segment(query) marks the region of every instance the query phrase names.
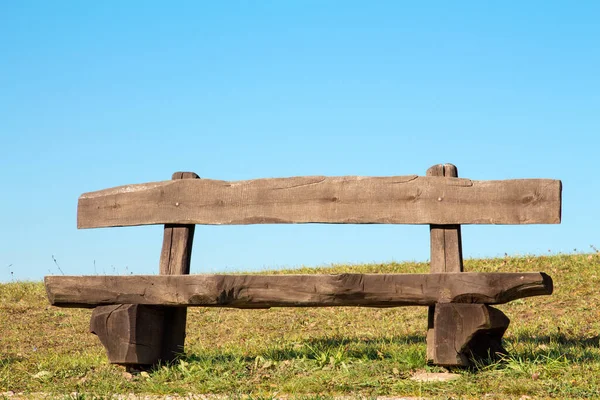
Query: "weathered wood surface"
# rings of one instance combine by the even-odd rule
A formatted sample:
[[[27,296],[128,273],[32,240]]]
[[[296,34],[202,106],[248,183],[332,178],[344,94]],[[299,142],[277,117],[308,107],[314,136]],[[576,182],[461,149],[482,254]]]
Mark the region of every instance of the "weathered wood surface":
[[[329,275],[208,275],[154,276],[47,276],[45,281],[48,297],[52,305],[70,307],[89,307],[112,304],[138,304],[176,306],[207,306],[245,308],[336,306],[359,306],[386,307],[416,305],[433,305],[437,303],[470,303],[499,304],[525,297],[552,294],[552,279],[544,273],[445,273],[441,274],[351,274]]]
[[[120,304],[97,307],[93,311],[90,323],[90,331],[97,335],[106,350],[108,359],[112,363],[131,366],[154,365],[161,357],[162,342],[165,334],[164,311],[162,307],[128,304]]]
[[[78,215],[78,228],[85,228],[155,224],[216,224],[305,223],[371,223],[394,224],[514,224],[561,223],[561,181],[546,179],[529,179],[494,181],[475,181],[467,179],[412,175],[389,177],[308,177],[274,178],[232,182],[203,179],[184,179],[123,186],[84,194],[79,198]]]
[[[195,230],[195,225],[183,225],[167,224],[164,228],[164,233],[159,266],[159,271],[160,275],[188,275],[190,271],[190,267],[194,234]],[[164,317],[163,326],[164,332],[161,346],[160,359],[155,360],[155,364],[159,362],[169,362],[175,359],[177,355],[183,353],[186,334],[187,308],[164,308]],[[199,179],[198,175],[192,172],[177,172],[172,175],[172,180],[187,179]]]
[[[433,349],[427,353],[428,361],[436,365],[449,366],[470,366],[476,359],[497,359],[499,355],[507,353],[502,344],[502,338],[509,324],[509,319],[499,310],[483,304],[454,304],[438,304],[435,309],[435,313]]]
[[[180,275],[189,274],[195,225],[191,224],[186,225],[166,224],[164,229],[163,244],[161,251],[159,271],[161,275]],[[172,180],[191,179],[199,179],[198,175],[192,172],[177,172],[172,175]]]
[[[183,353],[184,348],[187,308],[160,307],[137,304],[123,304],[118,306],[113,305],[96,307],[91,315],[90,328],[91,332],[97,335],[106,349],[110,363],[129,365],[154,365],[160,362],[170,362],[179,354]],[[163,245],[161,250],[159,271],[160,275],[180,275],[189,274],[194,231],[196,225],[179,225],[169,224],[164,227]],[[198,175],[192,172],[177,172],[172,175],[172,180],[183,179],[197,179]]]
[[[430,225],[430,244],[431,248],[430,273],[455,272],[463,272],[463,266],[462,247],[461,230],[460,225]],[[427,176],[439,176],[455,178],[459,175],[456,166],[449,164],[439,164],[428,169]]]
[[[463,272],[462,242],[461,229],[460,225],[430,225],[430,273]],[[429,306],[428,315],[427,352],[428,359],[435,360],[435,337],[434,320],[436,312],[436,306]],[[458,171],[455,165],[449,164],[439,164],[433,166],[427,170],[426,175],[429,176],[458,177]]]

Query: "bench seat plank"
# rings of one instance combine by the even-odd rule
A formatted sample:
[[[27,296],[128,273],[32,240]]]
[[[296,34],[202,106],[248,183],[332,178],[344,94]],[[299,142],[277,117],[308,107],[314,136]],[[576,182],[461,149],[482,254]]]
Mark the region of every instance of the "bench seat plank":
[[[122,186],[83,194],[78,202],[78,228],[88,228],[158,224],[203,224],[210,225],[280,223],[337,223],[422,224],[558,224],[561,218],[561,181],[548,179],[529,179],[482,181],[447,177],[410,175],[386,177],[359,177],[355,176],[327,177],[322,176],[260,179],[233,182],[205,179],[184,179]]]
[[[551,277],[543,273],[475,273],[406,274],[348,274],[326,275],[230,275],[114,276],[49,276],[45,278],[47,294],[52,305],[66,307],[91,307],[114,304],[135,304],[177,306],[194,306],[250,308],[335,306],[358,306],[385,307],[419,305],[433,305],[437,303],[463,303],[500,304],[523,297],[551,294],[553,289]]]

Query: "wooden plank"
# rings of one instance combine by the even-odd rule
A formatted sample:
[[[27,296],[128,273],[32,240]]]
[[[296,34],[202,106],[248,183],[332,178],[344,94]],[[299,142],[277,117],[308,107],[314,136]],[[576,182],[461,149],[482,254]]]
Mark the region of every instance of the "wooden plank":
[[[204,306],[246,308],[333,306],[359,306],[386,307],[416,305],[432,305],[438,303],[466,303],[499,304],[523,297],[548,294],[552,293],[552,279],[544,273],[446,273],[442,274],[350,274],[328,275],[217,275],[101,276],[47,276],[45,282],[48,297],[52,305],[70,307],[92,307],[119,303],[176,306]]]
[[[560,223],[561,182],[557,180],[535,179],[492,181],[474,181],[466,179],[438,177],[418,177],[414,175],[390,177],[312,177],[274,178],[232,182],[203,179],[185,179],[124,186],[85,194],[80,197],[78,209],[78,228],[85,228],[155,224],[216,224],[307,223],[374,223],[397,224],[515,224]]]

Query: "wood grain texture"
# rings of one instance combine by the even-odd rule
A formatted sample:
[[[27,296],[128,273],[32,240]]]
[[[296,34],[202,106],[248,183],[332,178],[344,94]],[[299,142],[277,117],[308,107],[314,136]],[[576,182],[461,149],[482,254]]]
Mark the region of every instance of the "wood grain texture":
[[[136,365],[151,365],[173,361],[178,354],[183,352],[184,347],[187,309],[183,308],[149,306],[139,304],[124,304],[117,306],[100,306],[95,308],[91,316],[90,327],[91,332],[97,335],[105,348],[110,362],[129,366]],[[176,275],[189,274],[192,247],[195,225],[171,225],[165,225],[163,243],[161,251],[159,271],[161,275]],[[197,179],[198,175],[192,172],[177,172],[173,174],[172,179]]]
[[[155,224],[216,224],[307,223],[371,223],[394,224],[513,224],[560,223],[561,193],[561,181],[546,179],[532,179],[493,181],[473,181],[468,179],[437,177],[418,177],[414,175],[390,177],[318,177],[273,178],[231,182],[203,179],[185,179],[123,186],[84,194],[79,198],[78,213],[78,228],[85,228]]]
[[[159,273],[162,275],[174,275],[189,274],[195,225],[184,225],[166,224],[165,226],[159,266]],[[175,172],[172,177],[173,180],[184,179],[199,179],[198,175],[192,172]]]
[[[162,275],[189,275],[192,252],[193,241],[195,229],[195,225],[183,225],[167,224],[164,228],[163,242],[159,265],[159,273]],[[163,337],[161,342],[160,359],[155,362],[169,362],[175,359],[177,355],[183,353],[186,334],[187,308],[167,308],[166,306],[163,310]],[[199,177],[195,172],[177,172],[172,175],[172,180],[189,179],[198,179]]]
[[[90,307],[113,304],[137,304],[175,306],[203,306],[245,308],[338,306],[359,306],[386,307],[416,305],[432,305],[438,303],[469,303],[499,304],[520,298],[552,293],[552,279],[544,273],[446,273],[442,274],[350,274],[328,275],[206,275],[112,276],[49,276],[44,279],[50,304],[67,307]]]
[[[462,241],[461,230],[460,225],[430,225],[430,245],[431,249],[430,268],[430,273],[455,272],[463,272]],[[438,164],[427,170],[427,176],[439,176],[457,178],[458,174],[456,166],[449,164]]]
[[[106,350],[108,359],[112,363],[124,365],[155,365],[161,357],[161,351],[164,332],[164,312],[162,307],[154,307],[142,305],[126,304],[96,307],[92,313],[90,325],[90,331],[98,336]]]
[[[506,354],[506,350],[502,346],[502,338],[509,325],[509,319],[499,310],[483,304],[437,304],[435,312],[435,323],[433,347],[433,353],[428,352],[428,360],[436,365],[447,366],[460,366],[464,367],[471,366],[474,360],[491,358],[496,359],[501,354]]]
[[[463,272],[462,240],[461,229],[460,225],[430,225],[430,273],[436,273],[459,272]],[[435,338],[434,319],[436,312],[436,306],[429,306],[428,315],[427,351],[428,359],[435,359]],[[437,164],[428,169],[426,173],[427,176],[436,176],[452,178],[458,178],[458,169],[452,164]]]

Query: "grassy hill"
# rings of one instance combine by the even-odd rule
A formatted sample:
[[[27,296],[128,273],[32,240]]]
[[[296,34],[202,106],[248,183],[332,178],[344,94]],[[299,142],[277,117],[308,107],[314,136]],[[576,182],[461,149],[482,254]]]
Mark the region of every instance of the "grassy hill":
[[[465,271],[513,272],[544,271],[553,277],[554,295],[524,299],[498,306],[512,321],[504,340],[510,356],[501,362],[467,371],[459,371],[460,378],[451,382],[425,383],[409,379],[417,372],[444,370],[425,365],[426,306],[387,309],[333,308],[249,310],[189,308],[186,351],[179,362],[146,373],[130,375],[121,367],[109,365],[98,339],[88,332],[91,310],[57,308],[49,306],[42,283],[17,282],[0,285],[0,393],[53,393],[58,396],[78,391],[80,397],[106,397],[113,393],[168,394],[210,393],[257,398],[287,397],[296,398],[328,398],[332,396],[370,397],[383,396],[423,396],[429,398],[549,398],[600,398],[600,253],[514,257],[466,260]],[[337,265],[333,267],[274,272],[281,273],[395,272],[400,273],[427,272],[427,263],[392,263],[361,265]]]

